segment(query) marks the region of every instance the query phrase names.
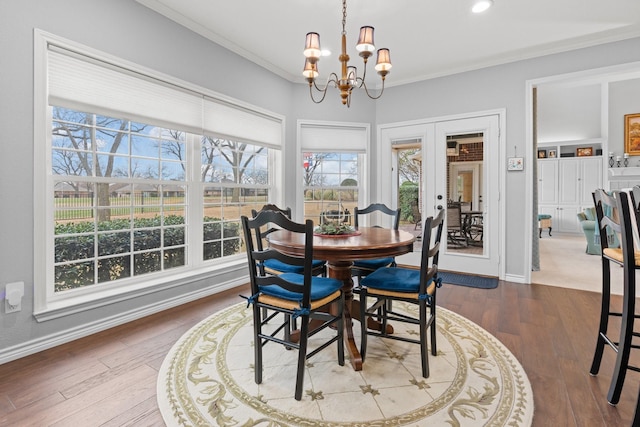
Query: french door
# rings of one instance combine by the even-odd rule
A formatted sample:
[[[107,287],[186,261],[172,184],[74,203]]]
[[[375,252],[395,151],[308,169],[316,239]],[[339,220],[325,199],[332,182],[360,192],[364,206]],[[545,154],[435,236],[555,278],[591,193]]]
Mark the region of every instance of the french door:
[[[381,170],[392,170],[393,180],[380,180],[381,200],[397,200],[399,179],[394,147],[408,140],[420,141],[422,151],[413,158],[420,163],[421,172],[419,180],[420,202],[422,217],[435,215],[441,210],[445,211],[445,226],[440,250],[439,268],[443,270],[500,277],[501,248],[503,244],[501,212],[499,196],[500,182],[500,115],[496,113],[449,120],[437,120],[420,124],[390,125],[382,127],[380,133],[381,153],[380,157]],[[413,253],[399,257],[398,264],[420,265],[419,243]]]

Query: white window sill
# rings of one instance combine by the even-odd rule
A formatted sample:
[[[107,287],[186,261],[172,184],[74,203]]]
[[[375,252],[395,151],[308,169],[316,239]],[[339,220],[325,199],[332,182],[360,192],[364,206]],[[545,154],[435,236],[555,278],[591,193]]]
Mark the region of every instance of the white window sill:
[[[49,301],[43,309],[33,311],[34,317],[39,323],[129,300],[153,293],[178,287],[206,279],[212,282],[211,286],[183,294],[178,299],[174,298],[169,301],[154,303],[155,307],[164,305],[168,308],[215,293],[214,290],[220,291],[248,281],[246,266],[246,257],[242,257],[223,263],[197,269],[147,280],[143,288],[139,282],[123,286],[111,288],[72,297],[61,298],[57,301]],[[216,281],[211,279],[231,274],[234,280],[228,280]],[[147,313],[157,312],[157,308]]]

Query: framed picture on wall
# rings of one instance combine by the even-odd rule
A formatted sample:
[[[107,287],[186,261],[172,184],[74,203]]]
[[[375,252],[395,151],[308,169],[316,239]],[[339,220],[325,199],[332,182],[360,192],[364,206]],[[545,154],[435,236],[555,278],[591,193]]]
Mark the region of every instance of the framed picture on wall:
[[[521,157],[511,157],[509,158],[508,159],[508,171],[522,171],[523,169],[523,158]]]
[[[556,158],[557,156],[557,151],[555,150],[549,150],[548,153],[548,157],[551,158]]]
[[[630,114],[625,116],[625,129],[624,133],[625,137],[625,152],[633,156],[640,155],[640,114]]]
[[[581,148],[577,148],[577,155],[578,157],[591,156],[593,155],[593,148],[591,147],[585,147]]]
[[[547,158],[547,150],[545,149],[538,149],[537,154],[538,152],[538,158],[540,159]]]

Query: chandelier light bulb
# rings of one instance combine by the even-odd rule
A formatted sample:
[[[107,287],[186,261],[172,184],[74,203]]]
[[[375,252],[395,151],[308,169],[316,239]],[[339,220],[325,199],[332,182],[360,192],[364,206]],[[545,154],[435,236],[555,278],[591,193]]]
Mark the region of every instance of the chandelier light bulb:
[[[375,66],[376,71],[382,76],[386,76],[389,72],[392,67],[390,57],[390,53],[389,49],[382,48],[378,50],[377,62]]]
[[[322,52],[320,46],[320,37],[318,33],[310,32],[306,34],[306,39],[304,52],[304,56],[314,63],[320,58]]]
[[[355,87],[357,84],[357,68],[354,66],[349,66],[347,70],[347,78],[348,82],[351,87]]]
[[[305,78],[313,80],[317,77],[319,73],[318,72],[317,63],[312,63],[308,57],[305,61],[304,69],[303,71],[303,75]]]
[[[368,58],[375,50],[374,39],[374,28],[370,26],[363,26],[360,30],[358,42],[356,46],[356,50],[358,51],[360,56],[364,58]]]

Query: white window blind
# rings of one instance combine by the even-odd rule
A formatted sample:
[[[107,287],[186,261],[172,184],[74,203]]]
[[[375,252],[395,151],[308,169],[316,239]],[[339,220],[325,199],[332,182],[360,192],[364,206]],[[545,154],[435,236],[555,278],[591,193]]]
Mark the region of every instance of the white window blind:
[[[366,127],[352,126],[303,124],[300,129],[301,146],[303,151],[309,151],[365,153],[367,148],[367,141],[368,133]]]
[[[227,136],[233,139],[240,139],[244,141],[250,141],[259,142],[263,145],[268,145],[274,147],[280,147],[282,138],[282,125],[280,121],[268,116],[260,114],[254,111],[250,111],[238,106],[230,104],[221,100],[212,99],[207,97],[204,101],[204,122],[203,129],[205,134],[212,134],[216,136]]]
[[[201,93],[121,65],[79,54],[54,45],[49,45],[47,54],[48,68],[48,103],[81,111],[89,111],[110,116],[115,116],[173,129],[178,129],[197,134],[204,134],[264,144],[274,147],[281,147],[283,137],[283,122],[282,118]]]

